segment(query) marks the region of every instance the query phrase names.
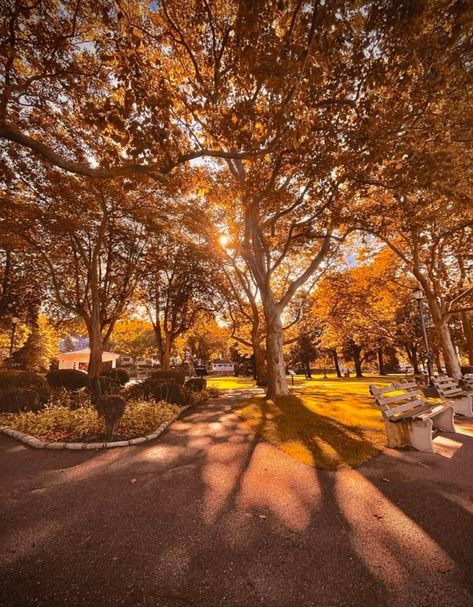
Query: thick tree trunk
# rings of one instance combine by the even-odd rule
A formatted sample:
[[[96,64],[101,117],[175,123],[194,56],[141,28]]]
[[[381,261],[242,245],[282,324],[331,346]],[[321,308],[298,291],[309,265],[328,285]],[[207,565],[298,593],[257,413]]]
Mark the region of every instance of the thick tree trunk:
[[[268,380],[267,399],[289,394],[283,351],[283,330],[279,310],[276,304],[272,298],[267,298],[267,301],[263,302],[266,324],[266,344],[268,375]]]
[[[383,352],[381,348],[379,348],[377,352],[378,360],[379,374],[382,375],[386,375],[384,364]]]
[[[338,355],[336,350],[333,350],[332,353],[333,359],[337,377],[341,379],[342,375],[340,368],[339,362]]]
[[[425,277],[422,283],[434,326],[436,330],[442,351],[447,373],[450,376],[458,380],[462,378],[460,366],[454,347],[448,323],[448,318],[443,314],[435,295],[428,287]]]
[[[361,352],[362,348],[359,346],[353,346],[353,357],[355,366],[356,376],[356,377],[360,378],[363,377],[362,370],[361,356]]]
[[[464,336],[466,344],[466,351],[469,365],[473,365],[473,326],[467,312],[461,312],[461,319]]]
[[[268,385],[268,375],[266,359],[266,355],[264,350],[261,346],[259,340],[253,340],[253,347],[255,370],[255,378],[258,386],[264,387]]]
[[[164,339],[164,343],[160,352],[160,361],[162,370],[169,370],[170,366],[171,355],[173,342],[171,335],[167,334]]]
[[[462,376],[460,366],[454,347],[451,337],[451,335],[447,321],[443,319],[440,322],[436,323],[436,327],[442,349],[447,374],[457,380],[460,380]]]

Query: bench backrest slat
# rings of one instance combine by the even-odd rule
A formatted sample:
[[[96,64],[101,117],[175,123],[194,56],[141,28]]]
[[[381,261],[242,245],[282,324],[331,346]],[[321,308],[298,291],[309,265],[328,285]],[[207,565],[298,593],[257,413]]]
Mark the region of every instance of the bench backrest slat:
[[[434,384],[438,391],[440,395],[446,397],[450,397],[462,394],[462,390],[454,379],[447,376],[440,376],[432,378]]]
[[[383,388],[371,385],[370,390],[375,399],[376,403],[386,417],[390,418],[405,412],[410,411],[414,412],[420,408],[424,408],[427,400],[416,384],[412,386],[412,382],[399,382]]]

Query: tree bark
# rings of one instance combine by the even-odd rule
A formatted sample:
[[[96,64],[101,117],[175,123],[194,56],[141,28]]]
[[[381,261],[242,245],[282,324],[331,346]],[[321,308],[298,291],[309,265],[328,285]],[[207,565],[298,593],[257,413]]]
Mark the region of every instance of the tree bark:
[[[433,323],[436,330],[445,363],[447,374],[457,380],[460,380],[462,376],[460,366],[454,347],[448,323],[448,316],[440,306],[435,295],[426,279],[421,275],[416,275],[423,288],[432,318]]]
[[[268,373],[266,359],[266,354],[258,339],[253,342],[253,348],[255,368],[255,378],[258,386],[264,387],[268,385]]]
[[[444,318],[440,322],[436,323],[436,327],[442,349],[447,374],[457,380],[460,380],[462,376],[460,366],[454,347],[451,337],[451,334],[449,328],[448,323]]]
[[[340,368],[338,356],[337,351],[334,349],[332,352],[333,359],[337,377],[341,379],[342,375]]]
[[[165,336],[164,343],[160,352],[160,361],[162,370],[169,370],[170,366],[170,362],[173,342],[172,335],[166,332]]]
[[[444,368],[443,370],[442,365],[440,357],[440,352],[436,347],[433,352],[433,357],[437,371],[437,373],[441,375],[444,373]]]
[[[416,375],[420,374],[420,373],[417,348],[415,345],[409,346],[410,345],[405,345],[405,349],[408,356],[410,362],[413,368],[413,371]]]
[[[380,347],[377,351],[378,360],[379,374],[382,375],[386,375],[384,364],[383,352],[381,348]]]
[[[461,312],[461,319],[464,336],[466,344],[466,349],[468,360],[469,365],[473,365],[473,326],[471,322],[467,312]]]
[[[361,354],[362,347],[360,346],[354,345],[352,350],[353,352],[353,358],[355,366],[356,376],[356,377],[361,378],[363,377],[362,371]]]
[[[267,330],[266,337],[268,372],[268,381],[267,398],[289,394],[283,351],[283,330],[279,310],[277,305],[272,297],[269,295],[263,303]]]
[[[92,402],[95,404],[99,399],[101,395],[100,378],[102,367],[103,345],[100,322],[95,313],[94,312],[88,327],[90,356],[89,354],[88,374],[90,386]]]

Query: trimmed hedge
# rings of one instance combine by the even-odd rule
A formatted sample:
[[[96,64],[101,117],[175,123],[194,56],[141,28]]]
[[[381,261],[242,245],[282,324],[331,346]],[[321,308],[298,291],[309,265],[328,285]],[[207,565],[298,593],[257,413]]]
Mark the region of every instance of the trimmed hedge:
[[[28,390],[33,391],[39,395],[40,403],[43,404],[48,400],[50,394],[47,382],[42,376],[28,371],[12,370],[0,371],[0,392],[10,391],[16,389]],[[30,403],[32,396],[26,396],[26,397]]]
[[[185,374],[183,372],[176,370],[160,370],[158,371],[154,371],[151,375],[151,379],[155,380],[159,380],[165,382],[172,382],[176,383],[180,385],[184,385],[185,378]]]
[[[55,369],[57,370],[52,370],[47,373],[46,378],[48,383],[51,388],[63,388],[69,391],[76,391],[89,386],[89,380],[87,374],[83,371],[71,369]]]
[[[130,379],[130,375],[125,369],[121,368],[112,368],[104,371],[102,375],[111,379],[116,385],[120,387],[126,385]]]
[[[20,388],[16,387],[0,391],[0,413],[14,413],[31,411],[36,412],[40,410],[43,405],[41,397],[38,391],[30,388]]]
[[[184,386],[190,390],[194,392],[199,392],[205,390],[206,390],[207,385],[207,381],[205,378],[201,377],[194,377],[185,381]]]
[[[158,379],[150,378],[142,381],[131,386],[126,390],[126,394],[129,399],[137,399],[160,401],[165,401],[172,404],[176,404],[181,406],[185,404],[185,396],[183,387],[175,382],[166,382]]]

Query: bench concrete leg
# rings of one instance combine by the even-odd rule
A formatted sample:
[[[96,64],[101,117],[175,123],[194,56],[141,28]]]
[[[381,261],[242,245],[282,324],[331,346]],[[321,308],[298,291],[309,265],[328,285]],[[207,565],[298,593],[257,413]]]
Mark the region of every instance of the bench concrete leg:
[[[432,438],[433,423],[431,419],[428,419],[423,421],[419,420],[411,420],[408,422],[409,428],[409,444],[414,448],[420,451],[435,453]]]
[[[455,414],[462,415],[466,417],[473,417],[473,399],[471,395],[466,395],[461,397],[452,399],[451,400]]]
[[[409,433],[408,426],[407,422],[402,421],[394,423],[385,419],[385,425],[387,437],[387,441],[388,447],[393,448],[398,448],[403,447],[409,444]]]
[[[456,431],[454,420],[454,413],[453,408],[445,409],[445,410],[433,418],[433,427],[446,432],[450,432],[455,433]]]

